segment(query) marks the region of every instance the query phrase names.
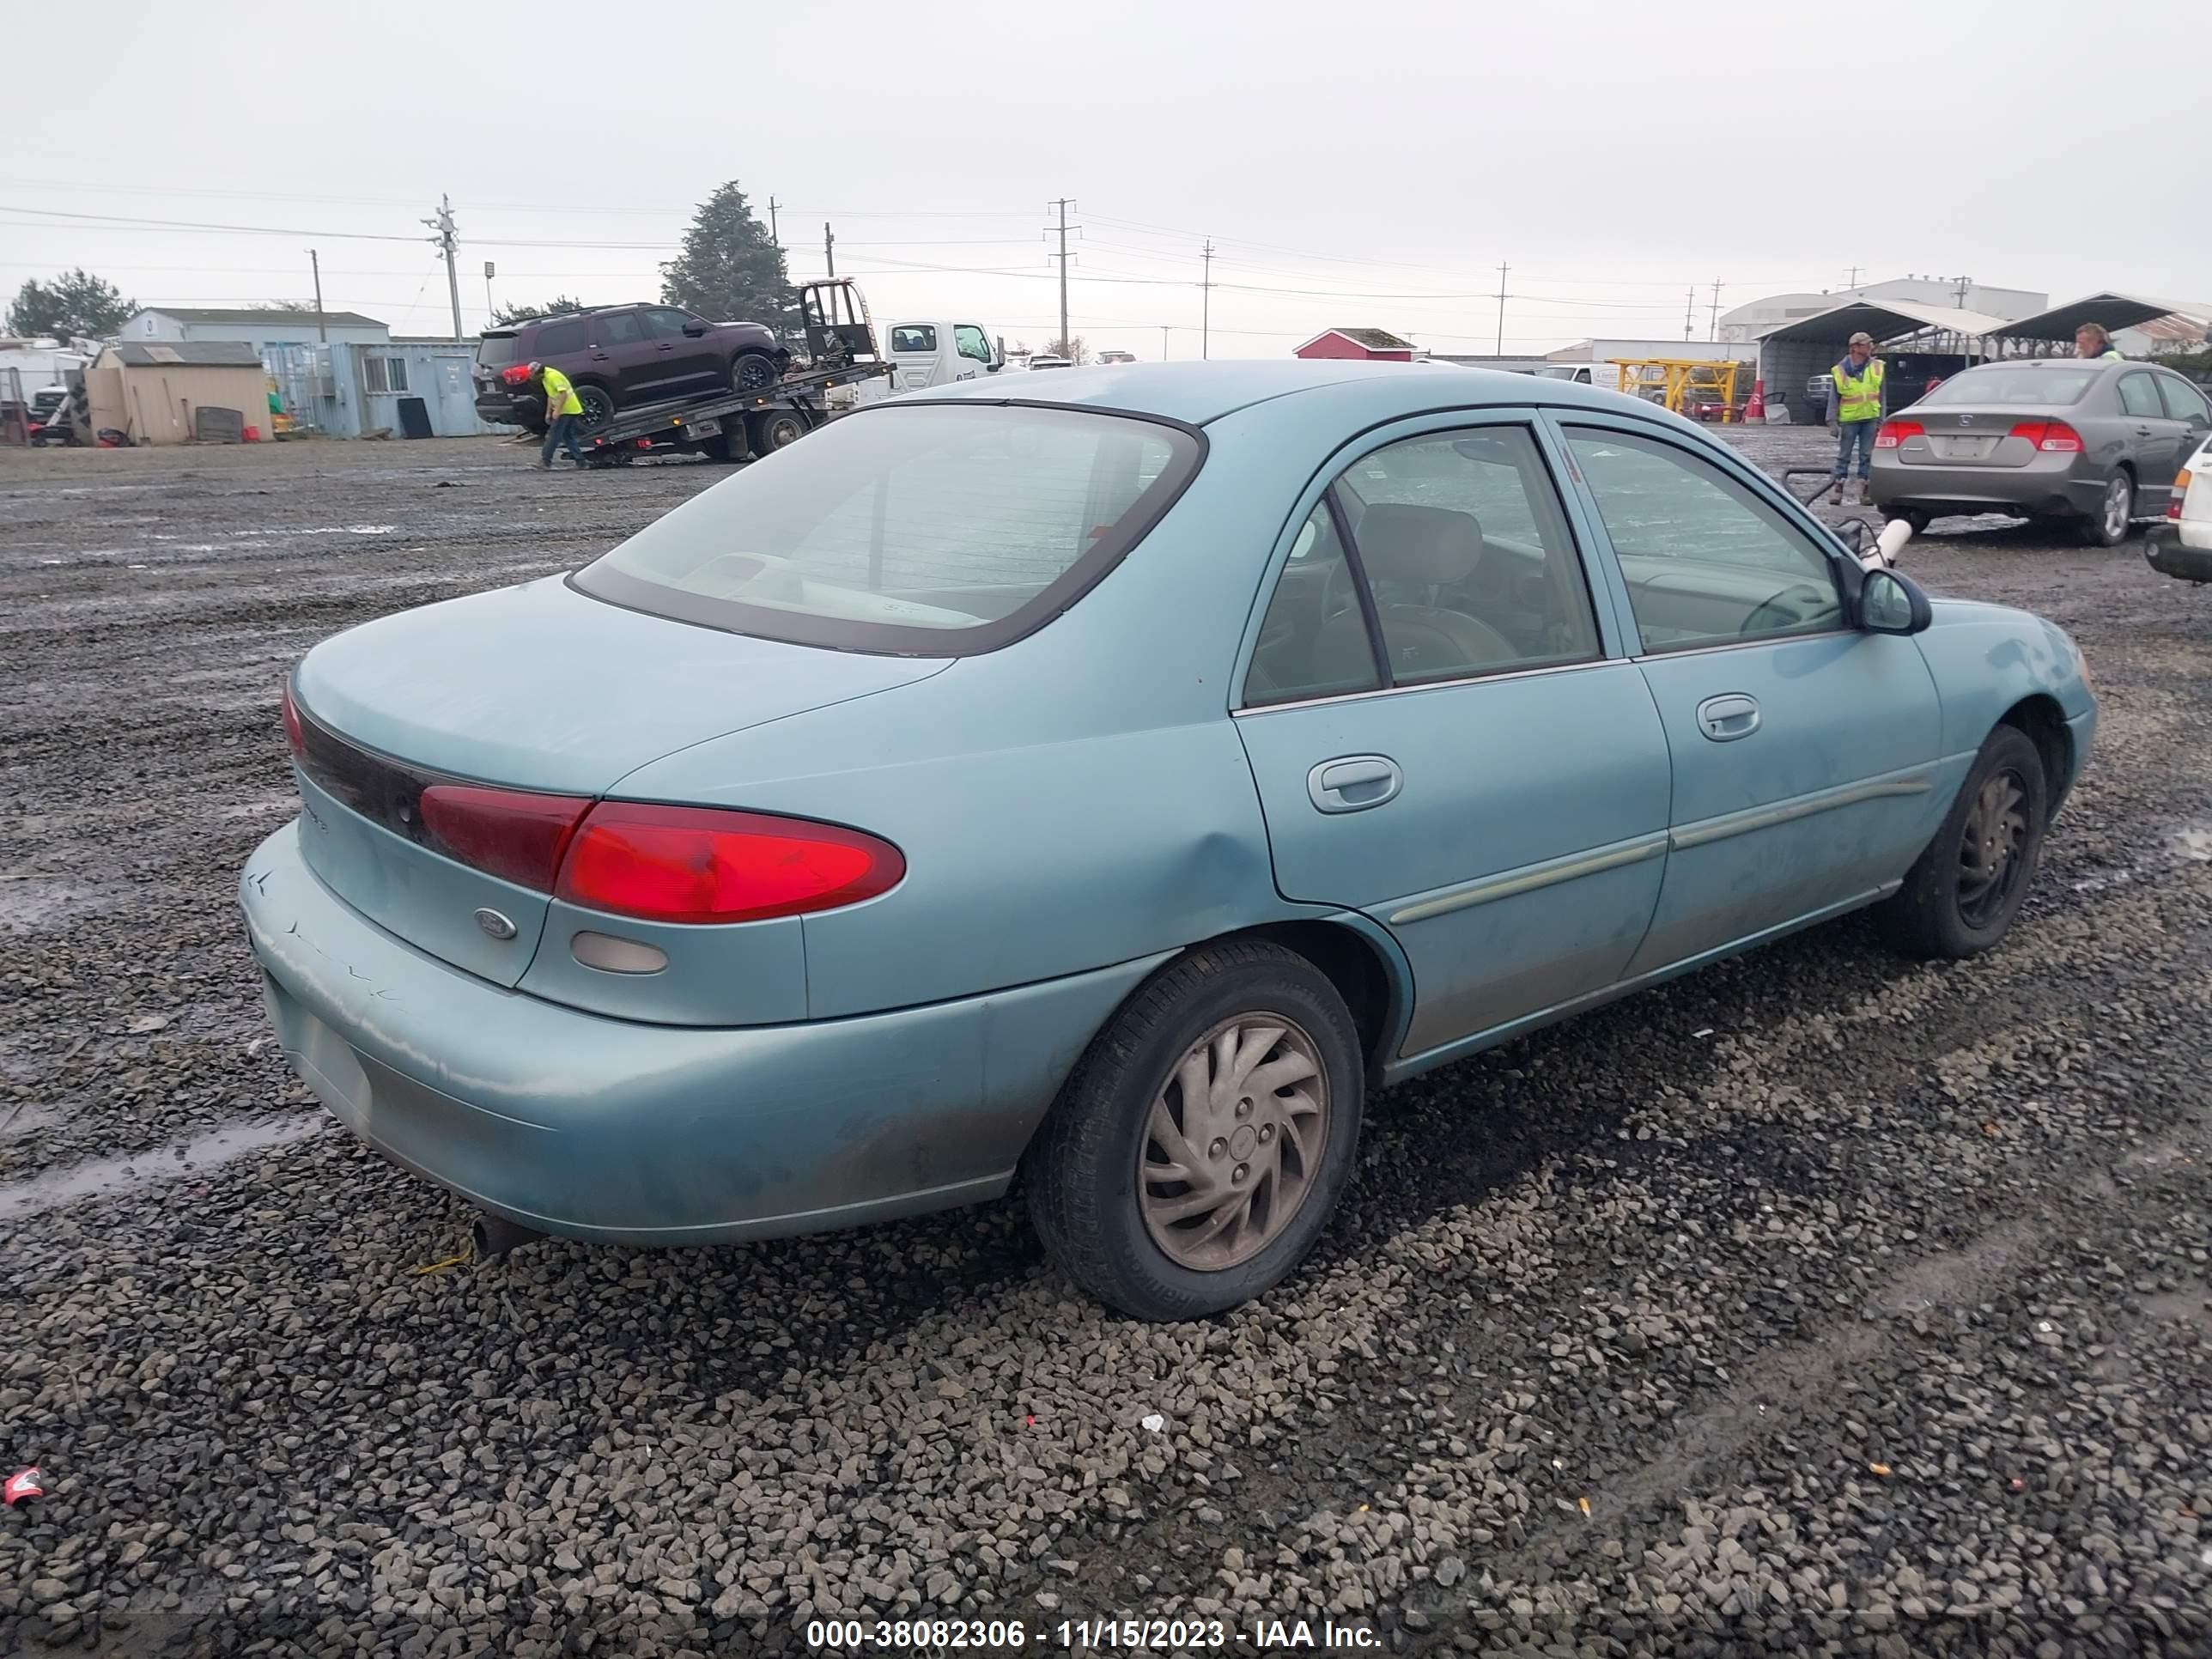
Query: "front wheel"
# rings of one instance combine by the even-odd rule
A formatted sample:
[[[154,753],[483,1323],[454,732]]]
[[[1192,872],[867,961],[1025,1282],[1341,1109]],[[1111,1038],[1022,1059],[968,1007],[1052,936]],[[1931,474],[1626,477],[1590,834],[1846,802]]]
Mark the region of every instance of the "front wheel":
[[[1032,1221],[1052,1255],[1083,1290],[1128,1316],[1153,1322],[1193,1319],[1220,1312],[1263,1293],[1290,1273],[1317,1239],[1348,1177],[1361,1121],[1364,1081],[1357,1034],[1345,1002],[1328,977],[1295,952],[1255,940],[1201,948],[1160,971],[1123,1005],[1071,1073],[1025,1160]]]
[[[1991,948],[2004,937],[2018,912],[2039,862],[2047,823],[2049,784],[2036,744],[2015,726],[2000,725],[1986,739],[1943,824],[1908,873],[1902,888],[1878,908],[1878,918],[1891,943],[1908,954],[1929,959],[1963,959]]]
[[[758,392],[775,385],[781,377],[781,371],[773,357],[763,353],[748,351],[734,356],[730,367],[729,382],[732,390],[740,392]]]
[[[2127,538],[2134,515],[2134,486],[2132,478],[2124,471],[2116,473],[2108,482],[2098,511],[2092,516],[2079,522],[2078,533],[2085,545],[2108,547],[2117,546]]]

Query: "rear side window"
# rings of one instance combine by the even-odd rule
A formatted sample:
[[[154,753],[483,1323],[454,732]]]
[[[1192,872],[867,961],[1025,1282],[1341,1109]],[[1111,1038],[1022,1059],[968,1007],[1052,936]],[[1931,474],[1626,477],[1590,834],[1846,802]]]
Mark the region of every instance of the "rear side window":
[[[1970,368],[1946,380],[1917,401],[1923,405],[2069,405],[2080,400],[2100,373],[2094,367],[2053,363],[2011,366],[1984,366]]]
[[[2212,425],[2212,406],[2203,394],[2188,383],[2174,376],[2160,375],[2158,383],[2171,417],[2197,426]]]
[[[585,343],[585,325],[580,319],[549,325],[538,331],[534,345],[534,355],[540,359],[572,353],[581,349]]]
[[[927,325],[898,325],[892,327],[890,349],[897,353],[934,353],[937,349],[937,333],[934,327]]]
[[[2119,381],[2118,392],[2122,408],[2128,415],[2162,419],[2166,417],[2154,379],[2147,373],[2133,373],[2123,376]]]
[[[752,635],[840,649],[944,656],[988,652],[1022,637],[1077,601],[1158,521],[1200,465],[1205,442],[1195,430],[1160,422],[1056,408],[894,402],[842,419],[687,501],[619,545],[572,579],[580,591],[634,609]]]
[[[488,331],[481,337],[476,358],[477,364],[487,368],[501,368],[520,361],[518,337],[513,331]]]
[[[643,330],[638,313],[612,313],[594,319],[591,327],[599,343],[605,344],[635,344],[643,338]]]

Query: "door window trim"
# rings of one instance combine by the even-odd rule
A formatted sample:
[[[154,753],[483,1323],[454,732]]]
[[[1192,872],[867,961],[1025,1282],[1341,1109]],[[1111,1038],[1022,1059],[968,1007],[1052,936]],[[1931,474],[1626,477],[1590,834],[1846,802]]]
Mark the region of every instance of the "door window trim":
[[[1560,482],[1560,455],[1554,453],[1540,406],[1519,406],[1431,410],[1378,423],[1349,436],[1319,465],[1299,501],[1303,508],[1291,517],[1255,596],[1232,680],[1236,689],[1230,713],[1235,717],[1456,687],[1504,679],[1583,670],[1631,659],[1638,636],[1618,629],[1611,588],[1593,577],[1592,544],[1577,513],[1579,504]],[[1394,684],[1389,671],[1389,654],[1366,574],[1337,495],[1337,481],[1363,458],[1398,444],[1464,428],[1514,426],[1527,433],[1555,503],[1596,638],[1595,654],[1575,661],[1478,671],[1402,685]],[[1257,641],[1298,533],[1322,504],[1326,504],[1364,617],[1378,684],[1368,690],[1273,702],[1252,702],[1249,683]]]

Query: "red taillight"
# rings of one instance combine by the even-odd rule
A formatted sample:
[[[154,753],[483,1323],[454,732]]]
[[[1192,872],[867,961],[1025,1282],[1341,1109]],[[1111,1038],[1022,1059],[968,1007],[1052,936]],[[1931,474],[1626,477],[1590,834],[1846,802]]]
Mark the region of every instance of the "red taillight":
[[[518,386],[527,383],[531,378],[529,367],[526,364],[516,364],[503,368],[501,372],[501,379],[503,384],[511,386]]]
[[[1908,439],[1924,435],[1925,427],[1917,421],[1897,419],[1886,420],[1878,430],[1874,441],[1874,448],[1897,448]]]
[[[871,836],[834,825],[735,811],[611,802],[592,807],[570,843],[554,890],[557,897],[579,906],[653,921],[678,923],[730,923],[822,911],[877,896],[902,880],[906,865],[897,848]]]
[[[468,785],[439,784],[424,788],[419,799],[422,820],[441,850],[458,860],[505,880],[543,892],[552,891],[562,857],[578,823],[591,805],[589,799]]]
[[[2041,453],[2080,453],[2083,447],[2080,435],[2064,422],[2029,421],[2015,423],[2008,436],[2027,439]]]
[[[2183,515],[2184,499],[2188,493],[2193,482],[2193,477],[2190,469],[2185,468],[2179,471],[2172,485],[2166,517],[2179,520]]]
[[[304,732],[301,720],[292,696],[289,678],[283,687],[282,698],[282,715],[289,747],[295,759],[304,758]]]

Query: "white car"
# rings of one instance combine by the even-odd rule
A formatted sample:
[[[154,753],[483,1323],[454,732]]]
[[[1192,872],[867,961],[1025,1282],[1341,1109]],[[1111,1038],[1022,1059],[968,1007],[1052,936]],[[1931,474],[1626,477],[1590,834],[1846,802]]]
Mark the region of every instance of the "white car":
[[[2153,568],[2172,577],[2200,583],[2212,582],[2212,438],[2207,438],[2173,479],[2166,518],[2155,523],[2146,538],[2146,557]]]

